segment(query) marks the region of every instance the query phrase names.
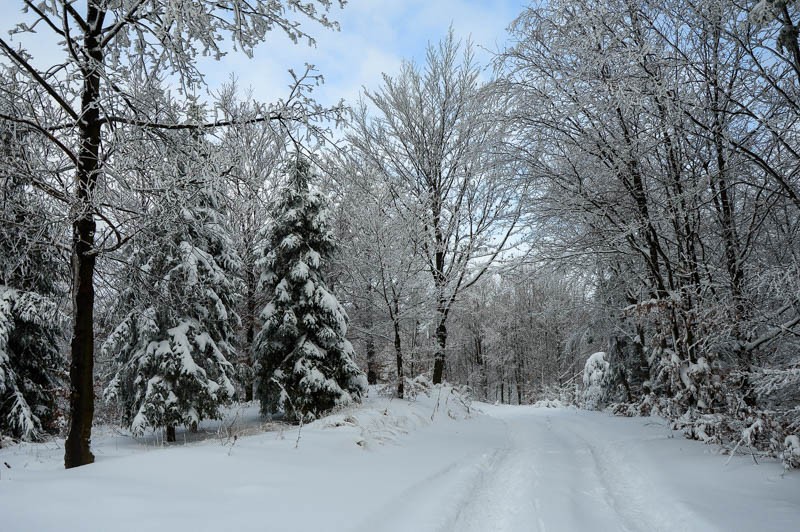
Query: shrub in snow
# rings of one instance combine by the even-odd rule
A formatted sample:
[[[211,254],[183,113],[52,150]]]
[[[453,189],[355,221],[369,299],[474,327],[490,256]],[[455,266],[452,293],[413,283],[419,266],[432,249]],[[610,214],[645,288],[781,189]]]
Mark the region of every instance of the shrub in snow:
[[[602,407],[605,396],[605,382],[609,369],[609,364],[605,359],[605,352],[596,352],[589,357],[585,364],[583,375],[583,382],[584,386],[583,395],[583,406],[588,409],[596,410]]]
[[[568,406],[568,405],[557,399],[542,399],[535,402],[531,405],[537,408],[564,408]]]
[[[234,327],[239,319],[233,310],[238,286],[235,273],[239,266],[219,206],[219,195],[208,182],[198,192],[195,182],[190,189],[173,191],[175,200],[150,213],[152,223],[132,242],[133,252],[125,272],[127,287],[121,298],[123,317],[102,347],[102,353],[115,358],[116,373],[105,392],[106,400],[116,400],[122,408],[124,421],[136,435],[149,428],[166,427],[168,439],[173,439],[175,425],[192,425],[205,418],[219,418],[219,408],[233,398],[235,369],[229,361],[235,354],[232,344]]]
[[[790,435],[785,438],[784,443],[783,461],[787,468],[800,468],[800,437],[797,435]]]
[[[366,389],[366,378],[354,361],[353,347],[345,337],[347,330],[347,314],[327,287],[320,268],[334,250],[332,235],[327,222],[323,196],[309,190],[310,167],[306,161],[298,160],[291,173],[291,184],[282,193],[275,208],[276,218],[264,256],[259,263],[264,267],[261,282],[271,299],[262,312],[263,328],[256,337],[254,350],[256,362],[257,392],[263,413],[271,414],[283,412],[299,420],[311,420],[334,407],[360,400]]]
[[[404,397],[407,399],[414,400],[419,395],[429,395],[434,386],[431,380],[428,376],[423,374],[424,375],[419,375],[413,378],[405,377],[404,387],[405,391]]]

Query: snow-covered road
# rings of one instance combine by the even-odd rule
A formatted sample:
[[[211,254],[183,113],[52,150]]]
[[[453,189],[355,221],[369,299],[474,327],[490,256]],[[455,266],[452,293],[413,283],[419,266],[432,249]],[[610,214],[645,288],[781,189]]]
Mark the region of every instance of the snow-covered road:
[[[565,409],[476,405],[482,413],[462,419],[465,410],[453,402],[437,407],[432,397],[412,403],[376,398],[359,409],[323,420],[304,428],[297,448],[296,430],[243,436],[234,444],[213,438],[203,442],[165,448],[116,436],[97,437],[97,464],[66,472],[58,467],[62,451],[54,444],[0,449],[0,461],[9,462],[0,479],[0,531],[23,531],[208,530],[394,532],[455,531],[795,531],[800,521],[800,474],[785,474],[778,463],[755,465],[750,457],[736,457],[729,462],[711,447],[672,436],[660,419],[615,418],[602,413]]]
[[[457,532],[515,531],[783,531],[796,530],[800,519],[800,479],[796,473],[785,476],[776,464],[755,466],[749,458],[736,458],[726,465],[727,457],[713,456],[711,448],[670,435],[661,420],[621,419],[598,413],[573,410],[481,405],[480,409],[496,423],[482,452],[456,457],[418,485],[413,486],[394,501],[391,517],[380,525],[376,518],[356,530],[445,530]]]

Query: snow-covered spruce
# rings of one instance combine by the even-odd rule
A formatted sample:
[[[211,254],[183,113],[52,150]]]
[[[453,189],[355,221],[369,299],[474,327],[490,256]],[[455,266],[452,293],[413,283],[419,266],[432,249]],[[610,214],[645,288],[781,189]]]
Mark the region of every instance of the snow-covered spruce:
[[[64,361],[56,345],[60,332],[55,305],[47,299],[35,293],[19,291],[0,284],[0,436],[6,435],[25,440],[36,440],[52,429],[57,414],[56,399],[61,383],[59,376]]]
[[[42,221],[57,219],[28,186],[26,168],[28,141],[23,133],[3,124],[0,128],[0,442],[4,436],[25,440],[39,440],[48,432],[55,430],[58,416],[57,397],[63,382],[65,362],[59,348],[63,321],[60,317],[55,300],[59,293],[57,282],[61,265],[55,248],[45,243],[51,242],[53,229]]]
[[[329,258],[334,249],[332,234],[327,223],[323,196],[309,189],[310,169],[308,162],[299,159],[291,170],[290,183],[282,193],[275,208],[276,218],[264,256],[260,261],[264,269],[261,282],[272,298],[261,313],[263,327],[255,340],[255,356],[257,363],[257,391],[263,414],[285,413],[292,420],[311,420],[334,407],[360,400],[366,389],[366,378],[354,361],[353,347],[345,337],[347,329],[347,314],[327,287],[321,271],[322,263]]]
[[[179,425],[192,426],[204,418],[219,418],[220,407],[229,403],[234,394],[235,367],[229,362],[235,353],[232,345],[233,328],[239,321],[233,309],[237,291],[236,271],[240,261],[234,252],[219,204],[220,196],[209,181],[197,190],[197,183],[174,191],[175,196],[150,214],[151,222],[132,244],[134,250],[125,272],[129,283],[121,299],[124,317],[103,345],[103,353],[116,358],[116,374],[105,391],[106,400],[116,400],[121,405],[124,421],[137,436],[150,428],[166,427],[168,440],[174,439],[174,428]]]

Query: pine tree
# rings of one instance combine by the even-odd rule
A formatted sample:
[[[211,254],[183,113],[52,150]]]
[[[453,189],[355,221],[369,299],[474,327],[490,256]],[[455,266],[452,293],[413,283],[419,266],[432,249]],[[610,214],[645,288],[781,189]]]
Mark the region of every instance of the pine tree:
[[[323,196],[309,189],[311,175],[309,162],[299,158],[290,173],[291,182],[281,194],[276,207],[276,217],[262,263],[264,269],[261,281],[271,299],[262,312],[263,327],[256,338],[255,351],[257,362],[257,391],[263,414],[284,413],[301,421],[313,420],[333,407],[359,402],[366,389],[366,378],[355,362],[353,347],[345,337],[347,330],[347,315],[333,294],[328,290],[321,268],[334,252],[334,241],[327,220]]]
[[[62,385],[61,374],[64,360],[57,347],[61,332],[55,304],[49,299],[34,292],[18,290],[0,283],[0,435],[7,434],[23,440],[38,440],[47,432],[53,432],[58,412],[56,401],[57,391]]]
[[[55,424],[59,413],[56,402],[57,392],[62,386],[64,359],[59,350],[62,323],[54,299],[59,295],[57,277],[61,266],[50,242],[51,229],[41,221],[51,219],[42,203],[31,191],[25,172],[25,141],[18,132],[8,129],[0,129],[0,436],[6,435],[25,440],[37,440],[56,429]]]
[[[210,178],[173,183],[168,189],[171,200],[165,201],[148,216],[150,221],[133,243],[134,250],[125,272],[127,288],[120,299],[126,315],[103,345],[103,354],[115,356],[117,367],[116,374],[106,390],[106,400],[117,400],[122,407],[124,419],[134,434],[141,434],[148,428],[166,427],[167,441],[174,441],[174,428],[180,425],[195,427],[202,418],[220,418],[220,408],[230,402],[234,395],[235,368],[229,361],[235,359],[234,328],[240,321],[234,310],[238,287],[236,276],[240,261],[233,248],[220,204],[221,195]]]

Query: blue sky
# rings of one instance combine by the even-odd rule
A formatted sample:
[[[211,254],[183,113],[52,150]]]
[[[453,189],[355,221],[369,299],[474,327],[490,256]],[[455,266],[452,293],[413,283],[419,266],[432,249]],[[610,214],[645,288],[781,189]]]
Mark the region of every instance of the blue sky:
[[[391,74],[397,72],[403,59],[412,59],[422,63],[427,42],[436,42],[445,36],[451,23],[458,37],[471,36],[475,44],[493,50],[505,42],[507,25],[522,11],[523,0],[349,0],[345,8],[333,12],[342,27],[340,32],[321,29],[316,30],[317,46],[314,50],[303,44],[294,45],[286,39],[276,35],[258,49],[253,61],[241,56],[227,58],[222,65],[209,65],[211,86],[221,81],[233,70],[243,86],[252,85],[257,98],[268,101],[285,92],[287,81],[286,69],[292,67],[301,68],[305,61],[314,64],[325,77],[326,83],[318,92],[318,99],[324,103],[332,103],[341,98],[353,102],[362,87],[375,88],[380,84],[382,71]],[[479,52],[478,57],[484,63],[488,61],[490,54]]]
[[[494,50],[506,40],[505,28],[521,11],[526,2],[521,0],[349,0],[344,10],[334,9],[331,16],[340,22],[341,32],[332,31],[308,24],[309,32],[317,37],[317,48],[309,48],[305,43],[295,44],[276,33],[257,49],[253,60],[241,54],[230,54],[220,62],[209,60],[203,64],[210,87],[215,88],[235,74],[243,88],[252,86],[254,98],[264,101],[271,101],[285,94],[290,79],[286,69],[302,70],[305,62],[314,64],[325,77],[326,84],[316,92],[320,103],[333,104],[341,97],[352,103],[356,99],[362,87],[375,88],[380,84],[382,72],[396,73],[403,59],[423,60],[427,42],[435,42],[444,37],[451,22],[458,38],[470,36],[475,44]],[[22,1],[17,0],[0,0],[0,8],[5,15],[0,23],[0,30],[4,35],[16,22],[32,20],[21,14]],[[38,38],[30,42],[37,58],[57,51],[50,40]],[[490,54],[479,51],[478,58],[485,64]],[[37,62],[38,67],[47,67],[46,61]]]

